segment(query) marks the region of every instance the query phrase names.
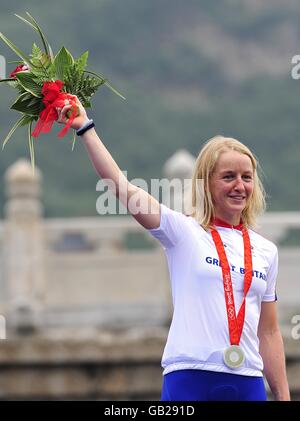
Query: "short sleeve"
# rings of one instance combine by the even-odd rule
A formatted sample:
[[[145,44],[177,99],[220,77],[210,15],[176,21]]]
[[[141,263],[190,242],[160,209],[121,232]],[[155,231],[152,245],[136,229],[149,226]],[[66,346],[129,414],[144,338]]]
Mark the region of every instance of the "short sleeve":
[[[179,212],[172,210],[166,206],[160,203],[160,226],[157,228],[147,230],[150,234],[160,242],[164,248],[170,248],[176,245],[183,236],[186,229],[186,224],[187,216]]]
[[[267,302],[277,301],[276,288],[276,283],[278,271],[278,250],[276,246],[274,244],[274,251],[269,270],[267,276],[267,286],[266,291],[263,297],[262,301]]]

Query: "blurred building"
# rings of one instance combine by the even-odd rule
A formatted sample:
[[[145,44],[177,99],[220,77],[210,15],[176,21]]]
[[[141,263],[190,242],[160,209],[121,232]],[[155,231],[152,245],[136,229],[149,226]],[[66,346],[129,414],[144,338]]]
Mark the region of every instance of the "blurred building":
[[[52,399],[159,400],[162,376],[160,361],[171,317],[172,309],[166,261],[162,248],[134,219],[128,216],[86,218],[44,219],[40,195],[42,187],[42,176],[38,168],[33,175],[29,162],[20,159],[5,174],[7,198],[5,205],[5,219],[0,222],[0,313],[4,322],[0,336],[0,399]],[[300,229],[300,212],[266,214],[261,220],[262,234],[280,245],[280,268],[278,286],[280,321],[286,348],[288,375],[293,398],[300,401],[300,337],[300,309],[299,276],[300,246],[284,246],[292,230]],[[164,173],[169,180],[190,178],[195,158],[181,149],[165,163]],[[178,193],[175,187],[172,198],[175,204]]]

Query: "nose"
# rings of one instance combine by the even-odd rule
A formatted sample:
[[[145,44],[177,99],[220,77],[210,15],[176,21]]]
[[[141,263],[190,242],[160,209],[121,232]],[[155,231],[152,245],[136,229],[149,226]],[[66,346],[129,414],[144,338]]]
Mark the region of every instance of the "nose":
[[[242,192],[245,191],[245,187],[243,181],[243,179],[239,176],[238,176],[235,183],[234,188],[235,192],[236,191]]]

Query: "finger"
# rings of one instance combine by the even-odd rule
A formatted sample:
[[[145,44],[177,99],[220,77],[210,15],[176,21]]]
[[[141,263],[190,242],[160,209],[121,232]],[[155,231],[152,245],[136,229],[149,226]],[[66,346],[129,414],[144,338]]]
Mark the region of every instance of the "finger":
[[[66,104],[68,105],[63,105],[65,106],[61,109],[61,113],[63,114],[67,113],[65,112],[68,111],[71,107],[72,109],[72,105],[70,104]]]
[[[60,115],[59,113],[59,118],[64,121],[68,119],[67,114],[67,113],[72,107],[72,105],[70,104],[66,105],[61,109]]]
[[[64,121],[65,119],[62,114],[61,109],[58,111],[57,122],[62,123],[66,122]]]
[[[61,123],[63,122],[62,119],[62,109],[57,107],[56,106],[57,116],[57,122]]]

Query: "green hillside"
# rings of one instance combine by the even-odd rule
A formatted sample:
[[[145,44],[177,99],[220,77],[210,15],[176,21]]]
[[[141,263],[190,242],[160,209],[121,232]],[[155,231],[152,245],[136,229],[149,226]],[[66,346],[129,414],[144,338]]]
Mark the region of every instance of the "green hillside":
[[[300,82],[291,78],[291,58],[300,52],[300,34],[299,30],[300,4],[293,0],[283,2],[268,0],[261,2],[230,0],[215,1],[183,0],[152,0],[148,2],[137,0],[87,0],[83,2],[66,0],[41,3],[28,0],[25,7],[22,2],[14,1],[1,5],[0,31],[28,53],[36,35],[12,14],[30,12],[39,21],[55,51],[63,44],[77,57],[86,50],[90,51],[89,67],[108,76],[114,86],[127,97],[124,102],[103,86],[94,97],[94,108],[88,114],[95,120],[99,134],[122,169],[127,170],[129,179],[139,177],[147,179],[161,177],[162,164],[179,148],[186,148],[196,156],[204,141],[217,134],[236,137],[251,147],[259,158],[264,171],[264,182],[270,197],[269,210],[298,210],[300,206],[299,188],[294,186],[298,182],[300,157],[299,104]],[[96,190],[97,178],[89,162],[83,146],[78,141],[75,151],[71,153],[71,136],[58,140],[54,131],[49,135],[40,136],[36,142],[37,164],[43,172],[45,212],[47,216],[96,215],[95,203],[99,194]],[[28,156],[26,131],[19,130],[0,155],[0,200],[4,201],[3,173],[19,157]],[[18,115],[8,108],[16,94],[8,88],[0,85],[0,139],[3,139]],[[8,61],[16,58],[4,44],[0,44],[0,52]],[[13,65],[7,65],[7,74],[13,69]]]

